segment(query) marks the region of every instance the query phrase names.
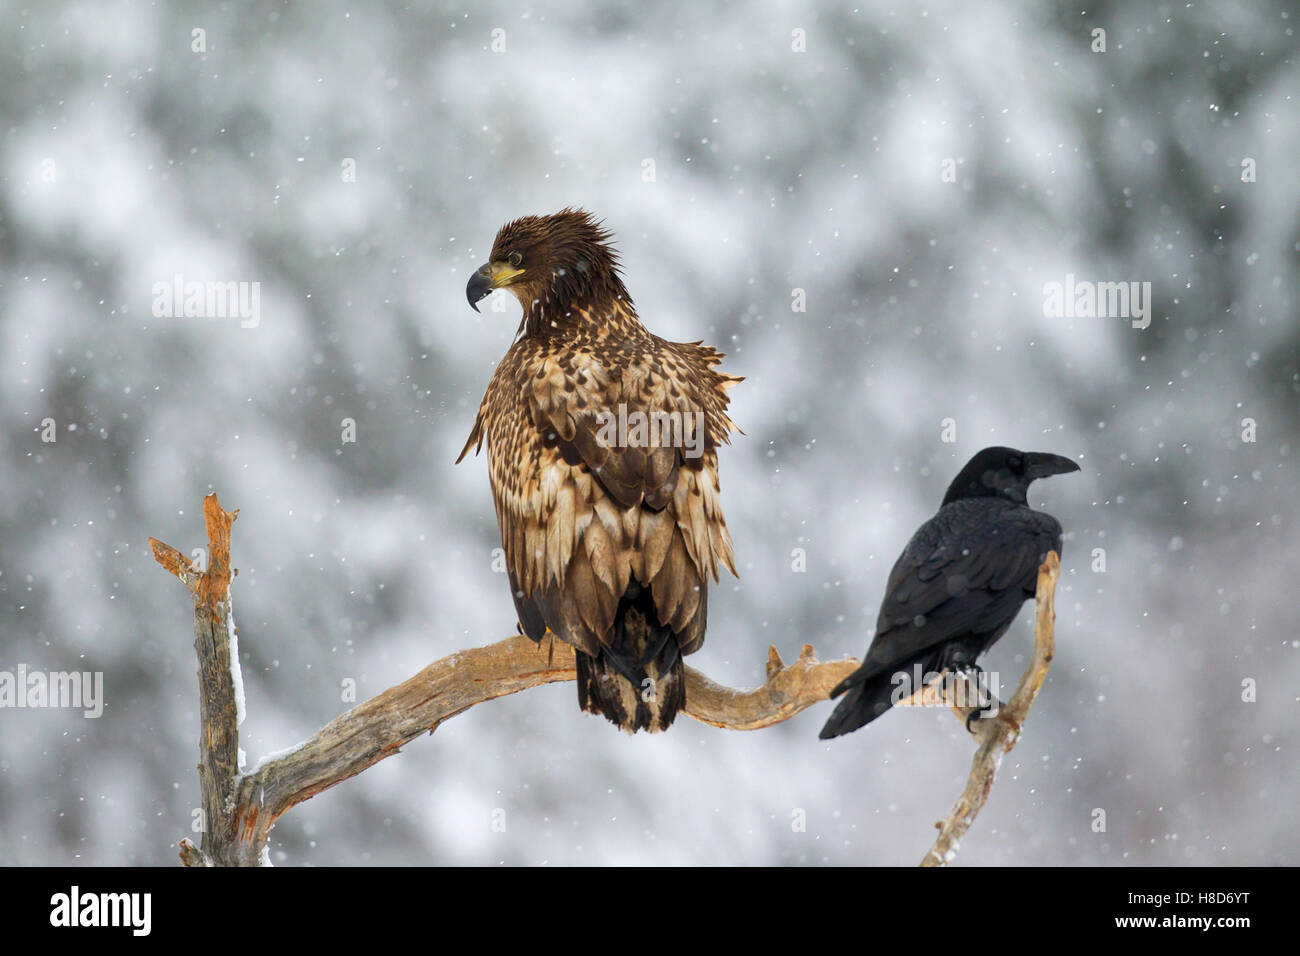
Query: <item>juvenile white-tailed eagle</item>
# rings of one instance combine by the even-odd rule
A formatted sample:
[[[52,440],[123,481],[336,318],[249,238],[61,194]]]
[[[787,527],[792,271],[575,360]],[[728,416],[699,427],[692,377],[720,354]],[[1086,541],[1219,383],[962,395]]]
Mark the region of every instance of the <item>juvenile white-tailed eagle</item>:
[[[602,715],[628,732],[665,730],[686,702],[682,656],[701,648],[706,633],[708,579],[718,580],[720,563],[735,574],[732,543],[719,502],[717,448],[735,427],[727,415],[727,389],[742,379],[715,370],[723,355],[699,343],[673,343],[654,335],[642,325],[621,278],[610,235],[587,211],[566,209],[551,216],[525,216],[504,226],[497,235],[489,259],[469,280],[466,294],[472,306],[494,289],[509,289],[524,309],[518,336],[492,376],[459,461],[487,442],[491,483],[514,603],[523,633],[539,643],[548,630],[576,647],[578,696],[581,709]]]

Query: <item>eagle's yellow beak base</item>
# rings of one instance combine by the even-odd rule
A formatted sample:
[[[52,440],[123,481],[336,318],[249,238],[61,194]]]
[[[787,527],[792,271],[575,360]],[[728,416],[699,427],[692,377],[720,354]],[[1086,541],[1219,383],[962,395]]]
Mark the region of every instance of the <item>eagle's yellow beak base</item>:
[[[467,300],[473,309],[479,311],[476,303],[496,289],[506,286],[525,271],[501,262],[489,262],[481,266],[472,274],[466,288]]]

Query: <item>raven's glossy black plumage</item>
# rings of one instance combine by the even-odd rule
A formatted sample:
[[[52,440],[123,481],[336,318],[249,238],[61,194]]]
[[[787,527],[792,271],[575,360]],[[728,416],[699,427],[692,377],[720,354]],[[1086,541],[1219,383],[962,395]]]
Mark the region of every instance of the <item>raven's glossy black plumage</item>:
[[[935,672],[969,666],[1008,629],[1024,601],[1034,596],[1038,569],[1048,551],[1062,552],[1062,528],[1054,517],[1027,507],[1028,485],[1037,478],[1080,470],[1074,462],[1059,456],[993,446],[977,453],[952,482],[938,512],[914,534],[891,572],[877,622],[876,634],[861,666],[831,692],[832,699],[848,691],[819,734],[822,740],[848,733],[877,718],[892,706],[896,673]]]

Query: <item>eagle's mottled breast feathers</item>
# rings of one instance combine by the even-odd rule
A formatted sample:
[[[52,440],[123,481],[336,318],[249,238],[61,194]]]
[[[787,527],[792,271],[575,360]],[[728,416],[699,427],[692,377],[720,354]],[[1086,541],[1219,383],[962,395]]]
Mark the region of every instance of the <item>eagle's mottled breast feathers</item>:
[[[723,355],[699,343],[672,343],[652,334],[641,323],[618,280],[619,294],[591,302],[568,303],[563,315],[541,294],[490,382],[461,457],[487,443],[492,488],[508,568],[523,622],[531,606],[541,608],[548,622],[562,619],[571,632],[562,636],[592,654],[606,641],[618,602],[632,579],[651,588],[660,619],[677,634],[683,654],[696,649],[704,638],[708,578],[718,579],[720,564],[735,573],[731,539],[719,503],[717,449],[735,427],[727,414],[727,389],[741,379],[716,370]],[[610,416],[677,412],[682,422],[697,422],[696,448],[670,444],[611,444],[600,430]]]

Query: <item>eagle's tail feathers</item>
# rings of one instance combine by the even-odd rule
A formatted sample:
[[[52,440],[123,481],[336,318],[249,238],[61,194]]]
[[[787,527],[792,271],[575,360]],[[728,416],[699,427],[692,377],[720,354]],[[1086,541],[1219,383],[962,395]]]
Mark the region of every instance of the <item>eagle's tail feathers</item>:
[[[667,729],[685,705],[685,675],[676,637],[669,628],[659,624],[649,591],[632,583],[617,609],[611,646],[602,646],[595,657],[581,651],[577,653],[577,681],[579,704],[584,711],[599,714],[629,733],[643,730],[655,732]]]

